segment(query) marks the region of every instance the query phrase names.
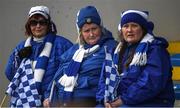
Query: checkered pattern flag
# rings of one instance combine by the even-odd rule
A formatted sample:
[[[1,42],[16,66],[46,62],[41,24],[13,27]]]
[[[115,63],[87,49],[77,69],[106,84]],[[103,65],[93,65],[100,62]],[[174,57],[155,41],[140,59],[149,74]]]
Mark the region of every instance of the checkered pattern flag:
[[[12,107],[34,107],[41,106],[41,100],[37,90],[36,85],[33,74],[31,67],[31,61],[28,59],[23,59],[22,63],[21,64],[14,77],[10,83],[6,92],[7,94],[11,96],[11,100],[10,105]]]
[[[106,47],[105,48],[106,53],[105,64],[105,73],[106,77],[105,84],[106,85],[105,88],[105,98],[104,96],[105,102],[110,102],[114,101],[117,97],[116,89],[118,86],[120,79],[119,72],[118,74],[117,66],[113,61],[111,54],[107,52]]]

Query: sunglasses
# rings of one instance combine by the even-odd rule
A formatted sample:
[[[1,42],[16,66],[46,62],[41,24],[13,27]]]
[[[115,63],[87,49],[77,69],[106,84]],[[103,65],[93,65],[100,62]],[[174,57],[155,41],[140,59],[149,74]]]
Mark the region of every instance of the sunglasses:
[[[42,25],[40,26],[44,26],[48,24],[49,23],[45,20],[31,20],[30,22],[30,26],[37,26],[37,24]]]

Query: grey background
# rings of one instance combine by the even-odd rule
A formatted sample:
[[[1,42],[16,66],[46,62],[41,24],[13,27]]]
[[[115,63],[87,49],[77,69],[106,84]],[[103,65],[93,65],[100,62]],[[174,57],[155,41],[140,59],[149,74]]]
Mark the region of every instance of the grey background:
[[[77,35],[76,27],[75,23],[76,19],[76,14],[79,9],[87,5],[92,5],[96,6],[99,10],[103,20],[104,24],[108,29],[112,31],[115,38],[117,38],[117,28],[120,18],[120,14],[123,10],[130,9],[137,9],[146,10],[150,12],[149,19],[153,21],[155,25],[154,34],[165,37],[169,41],[173,41],[180,40],[180,31],[179,27],[180,23],[180,9],[179,4],[180,6],[180,0],[1,0],[0,3],[0,61],[0,73],[1,71],[0,80],[0,102],[4,95],[5,90],[9,82],[6,78],[4,74],[5,66],[7,62],[9,56],[12,50],[19,42],[25,38],[24,33],[24,25],[27,19],[27,15],[29,11],[30,7],[37,5],[45,5],[49,7],[51,12],[52,19],[56,24],[58,30],[58,34],[63,36],[69,39],[73,42],[75,42]]]

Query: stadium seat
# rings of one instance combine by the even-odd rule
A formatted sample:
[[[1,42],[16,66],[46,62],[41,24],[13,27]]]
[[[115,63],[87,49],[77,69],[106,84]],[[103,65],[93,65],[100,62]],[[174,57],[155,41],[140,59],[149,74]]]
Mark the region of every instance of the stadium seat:
[[[176,100],[180,100],[180,41],[175,41],[177,42],[169,42],[169,45],[168,50],[170,53],[171,57],[171,61],[173,68],[173,73],[172,77],[174,84],[175,96]]]

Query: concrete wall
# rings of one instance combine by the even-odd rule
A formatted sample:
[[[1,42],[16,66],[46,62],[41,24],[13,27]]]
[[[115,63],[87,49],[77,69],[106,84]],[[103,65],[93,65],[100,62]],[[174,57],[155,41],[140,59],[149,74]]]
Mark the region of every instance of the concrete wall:
[[[180,0],[1,0],[0,3],[0,47],[0,73],[1,71],[0,80],[0,101],[1,101],[8,84],[9,83],[6,78],[4,74],[5,65],[12,49],[16,46],[18,42],[25,38],[24,33],[24,25],[27,19],[27,15],[30,7],[37,5],[45,5],[49,7],[51,11],[51,15],[54,22],[56,23],[59,35],[62,35],[74,42],[76,41],[77,35],[75,23],[76,18],[76,14],[79,9],[87,5],[93,5],[98,8],[103,19],[104,24],[107,28],[113,32],[115,39],[117,32],[117,26],[119,22],[120,18],[120,12],[127,9],[137,9],[148,10],[150,13],[150,19],[155,23],[155,29],[154,33],[157,35],[163,36],[170,41],[180,40],[180,31],[179,27],[180,23],[179,18],[180,20],[180,14],[179,10]]]

